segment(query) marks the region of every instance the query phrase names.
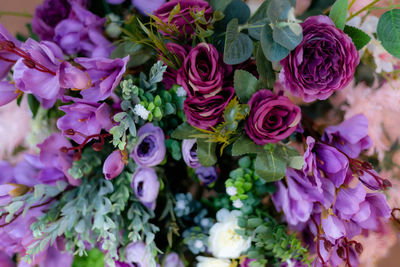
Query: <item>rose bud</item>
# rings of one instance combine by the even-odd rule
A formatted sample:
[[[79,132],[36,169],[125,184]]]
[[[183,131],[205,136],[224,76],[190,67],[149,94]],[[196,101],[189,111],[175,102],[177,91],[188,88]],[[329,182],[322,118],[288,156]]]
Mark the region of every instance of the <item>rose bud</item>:
[[[109,180],[114,178],[120,174],[124,168],[124,163],[122,159],[122,155],[120,150],[115,150],[108,156],[104,163],[103,168],[103,172],[106,179]]]

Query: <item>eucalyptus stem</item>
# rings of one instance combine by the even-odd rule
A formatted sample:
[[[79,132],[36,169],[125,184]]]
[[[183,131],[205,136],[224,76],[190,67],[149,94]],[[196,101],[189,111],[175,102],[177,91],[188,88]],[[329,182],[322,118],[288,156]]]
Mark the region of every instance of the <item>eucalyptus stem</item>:
[[[374,0],[374,1],[364,7],[358,11],[350,15],[347,19],[347,21],[351,20],[353,18],[363,12],[371,8],[377,3],[381,0]]]
[[[25,12],[21,12],[5,11],[0,11],[0,17],[3,16],[12,16],[21,17],[32,18],[33,16],[32,14]]]

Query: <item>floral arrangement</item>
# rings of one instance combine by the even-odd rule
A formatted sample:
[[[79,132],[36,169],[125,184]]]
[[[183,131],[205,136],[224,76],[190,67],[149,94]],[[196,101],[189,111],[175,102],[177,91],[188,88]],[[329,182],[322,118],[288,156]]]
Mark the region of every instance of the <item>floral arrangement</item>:
[[[257,3],[239,0],[102,0],[45,0],[36,10],[29,28],[31,34],[13,36],[0,24],[0,114],[1,118],[0,205],[0,266],[75,266],[164,267],[351,266],[370,265],[395,242],[395,238],[375,250],[370,248],[380,237],[393,236],[400,225],[399,214],[399,132],[400,8],[391,1],[335,0],[268,0]],[[363,251],[372,251],[364,258]]]

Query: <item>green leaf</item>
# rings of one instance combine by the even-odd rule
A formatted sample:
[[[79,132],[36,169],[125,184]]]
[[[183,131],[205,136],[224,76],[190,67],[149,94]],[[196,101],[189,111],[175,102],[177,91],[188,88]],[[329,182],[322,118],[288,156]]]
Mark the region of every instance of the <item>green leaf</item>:
[[[258,81],[256,77],[250,73],[246,71],[242,70],[236,70],[234,74],[234,86],[236,94],[239,98],[242,103],[247,103],[250,99],[253,94],[257,91],[257,87]]]
[[[289,50],[274,41],[273,36],[273,31],[270,25],[266,24],[265,25],[262,29],[261,34],[261,46],[264,53],[264,54],[268,60],[273,61],[278,61],[284,58],[289,54]]]
[[[385,12],[380,18],[378,23],[377,30],[378,39],[381,41],[382,45],[389,53],[398,58],[400,58],[400,9],[392,9],[392,10]]]
[[[224,50],[224,55],[223,59],[226,64],[232,65],[239,64],[245,61],[252,56],[253,48],[253,44],[249,36],[243,33],[240,33],[238,29],[238,19],[232,19],[228,24],[226,31],[225,43]]]
[[[257,70],[260,76],[259,79],[259,88],[267,88],[272,90],[274,86],[276,78],[276,76],[272,66],[272,63],[268,60],[266,59],[261,47],[262,46],[258,46],[256,54],[256,60]]]
[[[206,142],[205,142],[198,138],[197,143],[197,156],[201,165],[204,166],[209,167],[207,166],[212,166],[217,162],[217,158],[215,153],[216,147],[216,143]]]
[[[267,19],[266,17],[268,6],[270,2],[270,0],[265,0],[259,7],[251,17],[248,22],[249,24],[253,24],[258,21],[265,19]]]
[[[225,18],[223,19],[227,22],[232,20],[233,19],[237,19],[239,24],[245,24],[248,20],[250,16],[250,10],[247,4],[245,3],[241,0],[232,0],[227,6],[224,11]]]
[[[217,11],[224,11],[228,5],[233,1],[231,0],[210,0],[210,4],[212,8],[212,10]]]
[[[292,25],[296,25],[300,28],[300,32],[294,32],[292,28],[288,25],[282,26],[276,25],[273,30],[273,37],[274,41],[281,45],[290,51],[296,48],[301,42],[303,38],[301,25],[293,23],[292,24]]]
[[[278,181],[285,175],[286,169],[287,164],[285,159],[270,151],[266,151],[265,153],[259,154],[257,156],[255,164],[255,173],[263,179],[268,182]]]
[[[36,116],[40,106],[40,102],[36,99],[34,95],[30,94],[29,93],[27,98],[28,100],[28,104],[30,109],[32,113],[33,119]]]
[[[251,139],[244,135],[240,136],[232,146],[232,156],[240,156],[245,154],[254,153],[263,153],[265,149],[261,146],[254,143]]]
[[[295,169],[302,169],[302,168],[304,164],[304,159],[296,149],[290,146],[284,145],[277,145],[275,148],[274,153],[278,156],[286,160],[288,166]]]
[[[344,29],[344,32],[351,37],[353,42],[357,49],[358,50],[362,49],[362,48],[370,42],[371,38],[368,34],[357,28],[347,25],[346,25]]]
[[[267,10],[267,15],[270,21],[272,22],[281,21],[285,21],[288,19],[290,10],[292,7],[292,3],[288,0],[271,0],[271,2],[268,7]]]
[[[329,16],[335,24],[337,28],[341,29],[342,30],[344,29],[346,21],[346,16],[348,9],[348,0],[336,0],[336,1],[333,5],[330,11]]]
[[[201,132],[196,129],[189,124],[185,122],[178,126],[174,132],[172,132],[171,137],[175,139],[181,140],[188,139],[193,139],[193,135],[201,133]]]

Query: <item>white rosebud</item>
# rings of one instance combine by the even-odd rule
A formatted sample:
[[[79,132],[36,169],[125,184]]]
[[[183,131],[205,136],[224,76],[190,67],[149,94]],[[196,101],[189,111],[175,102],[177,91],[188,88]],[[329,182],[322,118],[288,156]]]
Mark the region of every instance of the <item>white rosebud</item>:
[[[142,119],[146,120],[148,117],[150,113],[144,106],[140,104],[136,104],[134,108],[134,113],[141,117]]]
[[[241,212],[236,210],[230,212],[226,209],[222,209],[217,212],[216,218],[217,217],[218,222],[212,226],[209,232],[208,246],[210,251],[214,257],[220,258],[229,259],[237,258],[250,247],[250,239],[245,239],[234,231],[241,228],[237,225],[238,218],[241,214]]]
[[[243,202],[239,199],[238,199],[234,201],[233,204],[234,207],[239,209],[243,206]]]
[[[178,87],[176,92],[177,96],[181,97],[185,97],[187,94],[187,93],[182,86],[180,87]]]
[[[197,267],[228,267],[232,264],[231,263],[229,260],[223,259],[219,259],[208,257],[199,256],[196,258],[198,262],[197,265]]]
[[[232,186],[230,186],[226,188],[226,193],[230,196],[235,196],[237,194],[237,190],[236,187]]]

